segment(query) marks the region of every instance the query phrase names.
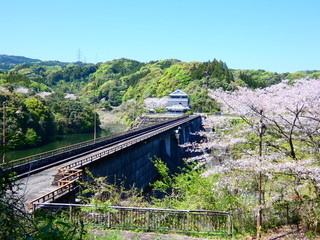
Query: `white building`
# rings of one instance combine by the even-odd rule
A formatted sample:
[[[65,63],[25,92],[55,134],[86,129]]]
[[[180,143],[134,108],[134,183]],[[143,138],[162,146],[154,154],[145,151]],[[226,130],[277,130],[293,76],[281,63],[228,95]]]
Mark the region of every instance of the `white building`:
[[[179,89],[169,94],[170,99],[169,97],[168,103],[166,108],[169,113],[180,114],[182,114],[189,110],[190,110],[190,108],[189,103],[190,105],[189,99],[187,94]]]

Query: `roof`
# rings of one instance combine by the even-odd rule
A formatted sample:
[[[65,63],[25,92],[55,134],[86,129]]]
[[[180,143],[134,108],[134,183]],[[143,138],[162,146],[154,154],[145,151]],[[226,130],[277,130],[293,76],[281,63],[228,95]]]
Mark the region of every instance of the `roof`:
[[[175,91],[168,95],[171,96],[188,96],[188,94],[187,94],[181,90],[179,89]]]
[[[172,106],[167,106],[166,109],[168,110],[172,110],[170,111],[174,110],[178,111],[189,110],[190,108],[189,107],[185,107],[181,105],[174,105]]]

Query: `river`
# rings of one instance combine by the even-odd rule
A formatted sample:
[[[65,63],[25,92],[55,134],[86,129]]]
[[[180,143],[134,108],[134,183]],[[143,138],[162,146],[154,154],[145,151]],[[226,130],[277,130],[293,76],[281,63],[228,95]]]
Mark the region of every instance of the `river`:
[[[92,139],[93,139],[93,133],[79,133],[77,134],[72,134],[57,136],[55,141],[53,141],[44,145],[38,147],[20,150],[9,150],[6,154],[6,161],[9,161],[40,153],[48,151],[66,146],[86,141]],[[110,131],[101,130],[103,131],[98,132],[97,134],[97,138],[105,136],[110,135]]]
[[[6,162],[25,157],[49,151],[55,149],[93,139],[93,133],[80,133],[76,134],[72,134],[57,136],[55,141],[52,141],[46,144],[42,145],[38,147],[25,149],[21,150],[9,150],[6,154]],[[108,112],[101,111],[97,111],[101,122],[100,129],[102,130],[97,132],[97,138],[107,136],[116,133],[123,132],[127,130],[127,126],[123,123],[114,115]],[[0,159],[0,163],[3,161]]]

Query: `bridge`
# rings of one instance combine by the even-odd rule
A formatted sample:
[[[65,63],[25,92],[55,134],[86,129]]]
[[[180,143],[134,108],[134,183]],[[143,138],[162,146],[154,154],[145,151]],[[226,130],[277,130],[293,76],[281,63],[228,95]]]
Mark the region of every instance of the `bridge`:
[[[146,187],[157,177],[157,172],[151,161],[152,158],[158,157],[165,161],[172,171],[176,171],[183,163],[182,158],[187,157],[184,149],[178,145],[188,142],[191,142],[195,140],[193,133],[201,129],[202,125],[200,116],[184,116],[178,118],[154,125],[135,129],[116,135],[101,138],[70,146],[65,148],[52,151],[9,162],[0,166],[1,167],[17,172],[19,178],[22,185],[20,192],[24,197],[29,209],[33,210],[33,204],[49,202],[72,202],[74,199],[74,191],[77,187],[76,182],[83,174],[83,169],[88,168],[96,177],[103,176],[108,176],[110,180],[115,179],[125,179],[125,183],[128,187],[133,185],[141,189]]]

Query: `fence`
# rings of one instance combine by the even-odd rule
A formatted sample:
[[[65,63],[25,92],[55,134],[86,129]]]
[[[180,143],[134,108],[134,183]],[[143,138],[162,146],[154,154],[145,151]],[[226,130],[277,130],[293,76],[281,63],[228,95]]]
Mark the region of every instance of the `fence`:
[[[305,205],[308,205],[312,201],[294,201],[290,202],[275,204],[270,207],[262,209],[262,230],[266,231],[266,230],[270,229],[289,224],[297,224],[301,219],[301,215],[302,209],[306,209]],[[249,212],[242,209],[237,209],[232,212],[233,220],[233,226],[236,231],[241,232],[248,232],[256,229],[257,213],[255,208],[252,208]]]
[[[34,203],[36,209],[43,211],[48,211],[52,213],[54,211],[65,209],[71,220],[76,221],[82,220],[86,224],[98,226],[101,226],[112,229],[120,229],[131,230],[138,229],[147,231],[164,232],[189,233],[192,233],[226,235],[232,235],[232,218],[231,214],[227,212],[211,211],[200,211],[178,210],[147,208],[121,207],[111,206],[106,209],[87,205],[67,204],[56,204],[50,203],[48,204]]]

